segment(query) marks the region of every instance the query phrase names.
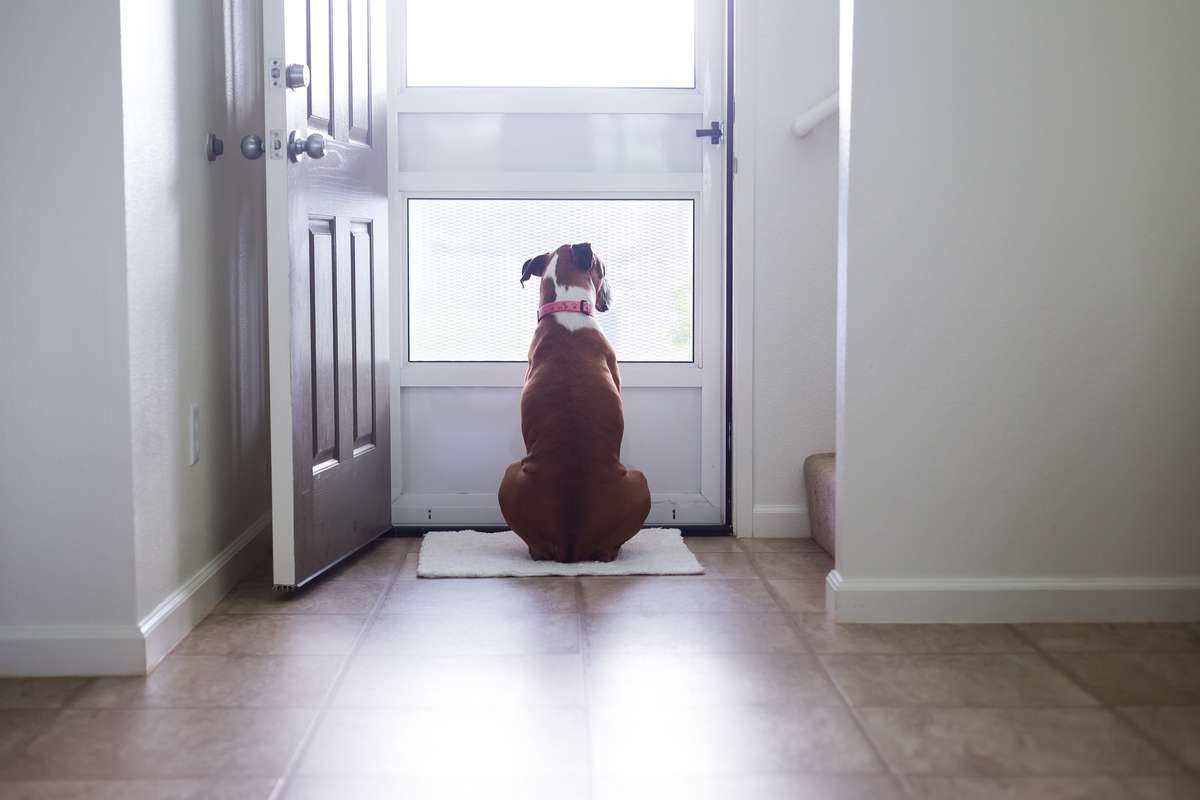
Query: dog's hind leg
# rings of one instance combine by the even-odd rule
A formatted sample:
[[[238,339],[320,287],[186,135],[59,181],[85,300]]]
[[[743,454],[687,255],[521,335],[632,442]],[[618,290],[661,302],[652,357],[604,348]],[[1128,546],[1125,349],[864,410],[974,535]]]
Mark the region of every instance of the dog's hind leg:
[[[515,461],[507,469],[498,492],[498,499],[502,514],[507,524],[528,546],[531,558],[535,560],[561,560],[560,544],[557,539],[558,516],[552,499],[545,490],[537,486],[521,461]]]

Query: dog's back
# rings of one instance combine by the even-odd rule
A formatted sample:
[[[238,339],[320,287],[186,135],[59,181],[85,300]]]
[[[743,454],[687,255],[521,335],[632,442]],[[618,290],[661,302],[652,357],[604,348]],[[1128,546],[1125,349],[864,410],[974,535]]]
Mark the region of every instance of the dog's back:
[[[528,455],[508,467],[499,492],[501,510],[510,527],[528,543],[533,558],[563,561],[612,560],[623,543],[639,531],[650,509],[650,493],[643,474],[626,468],[619,461],[624,426],[619,374],[615,354],[601,331],[595,326],[564,325],[550,313],[538,322],[529,353],[529,367],[521,399],[522,432]]]

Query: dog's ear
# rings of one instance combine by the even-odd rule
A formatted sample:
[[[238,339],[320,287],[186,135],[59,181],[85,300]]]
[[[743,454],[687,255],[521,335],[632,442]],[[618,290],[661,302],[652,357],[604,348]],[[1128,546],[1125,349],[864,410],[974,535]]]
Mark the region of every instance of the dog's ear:
[[[585,272],[590,271],[593,263],[593,255],[590,243],[579,243],[571,246],[572,259],[577,268]]]
[[[548,254],[541,254],[524,262],[522,270],[521,282],[522,286],[532,276],[542,277],[549,259]]]

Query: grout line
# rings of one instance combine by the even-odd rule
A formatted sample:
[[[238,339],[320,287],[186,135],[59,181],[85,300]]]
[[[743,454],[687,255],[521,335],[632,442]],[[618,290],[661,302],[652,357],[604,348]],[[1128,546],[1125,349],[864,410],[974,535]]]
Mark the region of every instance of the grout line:
[[[825,678],[835,689],[856,728],[878,761],[884,767],[884,774],[891,776],[900,786],[901,790],[907,794],[911,793],[899,774],[887,760],[871,737],[845,693],[829,672],[819,655],[814,652],[805,638],[797,620],[797,615],[787,611],[787,605],[763,573],[753,554],[744,548],[739,539],[738,545],[747,556],[754,571],[780,610],[784,611],[787,622],[792,628],[805,651],[811,655],[818,668]]]
[[[1137,737],[1178,768],[1182,769],[1184,774],[1195,775],[1198,771],[1185,761],[1148,734],[1129,717],[1120,706],[1109,703],[1097,692],[1092,691],[1070,669],[1053,657],[1052,651],[1046,650],[1017,626],[1010,623],[1007,627],[1020,639],[1025,642],[1060,674],[1077,687],[1096,700],[1100,709],[1107,711],[1118,720]],[[1180,706],[1143,706],[1151,708],[1167,708]],[[1120,653],[1134,651],[1107,651]],[[1137,775],[1115,777],[1141,777]]]
[[[344,681],[352,662],[375,619],[380,616],[380,612],[399,577],[403,565],[402,561],[400,568],[394,572],[364,619],[361,627],[323,699],[315,715],[297,744],[268,800],[278,800],[292,779],[301,759],[310,745],[320,724],[325,718],[333,699]]]
[[[578,642],[583,678],[583,707],[585,730],[584,740],[587,759],[587,798],[594,800],[597,792],[596,781],[597,774],[593,751],[591,710],[592,698],[590,677],[591,661],[590,647],[584,624],[585,600],[582,577],[575,576],[574,580],[576,599],[576,616],[578,635]]]

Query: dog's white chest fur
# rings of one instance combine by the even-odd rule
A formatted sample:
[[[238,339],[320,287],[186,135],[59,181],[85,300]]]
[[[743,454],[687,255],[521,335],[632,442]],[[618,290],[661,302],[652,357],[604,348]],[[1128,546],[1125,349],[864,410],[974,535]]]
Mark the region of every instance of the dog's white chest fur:
[[[556,252],[551,258],[543,273],[543,280],[554,280],[556,301],[588,301],[591,307],[595,309],[595,290],[589,281],[588,287],[565,286],[557,281],[556,270],[558,255]],[[582,329],[591,329],[603,332],[593,316],[580,313],[561,312],[551,314],[555,321],[572,332]]]

